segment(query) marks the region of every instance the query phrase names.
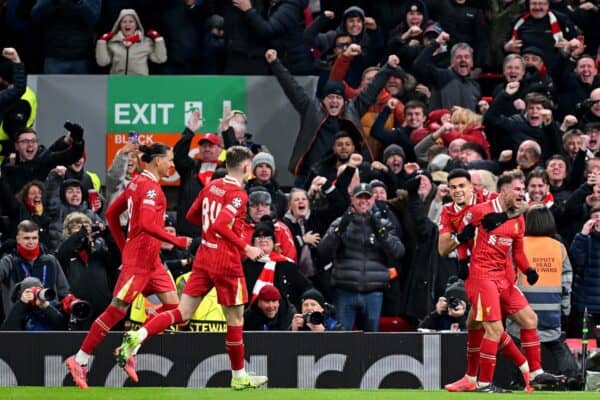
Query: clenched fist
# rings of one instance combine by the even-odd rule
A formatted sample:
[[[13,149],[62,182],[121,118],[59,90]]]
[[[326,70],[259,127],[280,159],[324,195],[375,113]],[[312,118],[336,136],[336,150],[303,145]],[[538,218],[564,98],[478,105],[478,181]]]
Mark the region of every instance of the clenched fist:
[[[267,63],[271,64],[273,62],[277,59],[277,51],[273,49],[268,49],[265,54],[265,58],[267,62]]]

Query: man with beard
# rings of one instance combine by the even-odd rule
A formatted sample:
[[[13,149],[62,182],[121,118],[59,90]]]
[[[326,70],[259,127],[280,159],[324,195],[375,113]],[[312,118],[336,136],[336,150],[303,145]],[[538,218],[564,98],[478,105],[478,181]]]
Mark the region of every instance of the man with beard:
[[[557,123],[552,120],[552,112],[549,108],[550,102],[546,96],[533,92],[525,95],[525,114],[509,114],[511,106],[520,87],[520,82],[511,82],[506,85],[505,91],[497,96],[484,116],[484,124],[487,128],[486,133],[491,146],[492,157],[496,157],[504,150],[510,149],[515,153],[523,141],[530,140],[536,141],[541,148],[541,158],[545,160],[554,154],[559,153],[562,147],[562,133]]]
[[[282,297],[279,291],[275,286],[269,284],[262,287],[256,299],[245,312],[244,317],[244,330],[249,331],[284,331],[288,330],[293,316],[288,301]]]
[[[534,285],[539,277],[537,273],[529,264],[523,250],[524,218],[520,211],[525,203],[525,177],[521,171],[515,170],[504,174],[499,178],[498,185],[499,193],[497,199],[470,208],[463,221],[465,227],[459,235],[474,238],[469,266],[467,259],[467,245],[462,243],[459,249],[459,275],[465,277],[467,294],[472,305],[472,316],[477,325],[482,326],[485,332],[481,341],[479,363],[479,377],[474,391],[489,392],[503,392],[503,389],[495,387],[492,382],[496,361],[496,352],[504,347],[504,352],[519,368],[523,376],[526,392],[533,391],[531,385],[540,385],[558,382],[565,378],[546,373],[542,368],[540,344],[537,329],[537,317],[524,296],[514,285],[514,272],[507,262],[511,257],[517,267],[526,277],[529,284]],[[504,330],[502,321],[504,314],[521,327],[520,339],[526,356],[525,360]]]
[[[190,154],[190,146],[195,134],[203,125],[199,111],[194,111],[188,121],[180,139],[173,148],[175,169],[180,177],[180,184],[178,193],[177,214],[177,230],[181,235],[195,236],[200,233],[199,227],[191,225],[185,218],[187,211],[200,191],[211,181],[214,171],[223,164],[218,160],[223,147],[221,139],[218,135],[211,133],[201,135],[198,142],[200,150],[199,159],[194,159]]]
[[[331,153],[312,166],[307,181],[308,186],[312,182],[315,177],[320,176],[324,177],[331,181],[335,180],[338,173],[338,169],[341,165],[346,164],[351,161],[351,157],[356,151],[356,147],[355,138],[347,131],[340,131],[335,134]],[[361,177],[364,173],[364,171],[370,169],[367,163],[361,163],[359,167],[361,171]]]
[[[473,67],[473,50],[467,43],[456,43],[451,50],[451,61],[450,68],[444,69],[436,67],[433,62],[433,53],[441,46],[445,46],[450,40],[448,33],[442,31],[434,41],[425,48],[415,61],[414,69],[421,81],[432,89],[430,104],[430,109],[450,109],[455,106],[467,108],[473,111],[477,110],[478,103],[481,97],[481,90],[479,84],[470,77]]]
[[[304,187],[310,166],[321,159],[332,148],[334,135],[345,127],[350,126],[359,133],[361,149],[360,153],[366,158],[373,159],[360,119],[374,102],[390,75],[398,69],[399,61],[395,55],[390,55],[386,64],[375,76],[370,84],[354,99],[347,102],[344,96],[344,88],[342,82],[330,80],[325,84],[323,91],[323,99],[311,98],[295,80],[290,73],[277,58],[277,52],[271,49],[265,53],[265,57],[286,95],[300,115],[301,121],[301,126],[292,151],[288,168],[296,177],[295,187]]]

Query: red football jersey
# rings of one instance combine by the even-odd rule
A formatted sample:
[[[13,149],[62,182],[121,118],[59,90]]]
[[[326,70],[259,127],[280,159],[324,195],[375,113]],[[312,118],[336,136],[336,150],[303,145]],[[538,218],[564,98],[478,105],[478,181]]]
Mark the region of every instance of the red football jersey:
[[[132,180],[122,193],[109,205],[106,215],[109,228],[116,242],[122,253],[122,264],[125,266],[141,268],[154,268],[162,265],[159,255],[161,242],[165,241],[182,248],[186,246],[186,239],[168,234],[164,230],[165,213],[167,204],[166,199],[158,180],[151,172],[145,170]],[[129,224],[126,238],[122,231],[119,220],[120,215],[124,210],[128,210]]]
[[[446,233],[453,233],[455,234],[461,232],[463,227],[463,218],[466,213],[473,205],[482,203],[493,198],[492,194],[486,191],[475,190],[471,198],[471,202],[461,208],[453,202],[444,205],[441,212],[440,221],[438,226],[440,235]]]
[[[507,262],[512,254],[515,265],[523,272],[530,266],[523,250],[523,242],[525,223],[523,215],[508,220],[491,231],[486,230],[479,225],[484,216],[490,213],[503,211],[498,198],[491,201],[473,206],[465,215],[464,224],[471,224],[477,227],[474,239],[474,244],[471,250],[471,258],[469,270],[469,278],[480,279],[507,279]],[[459,250],[461,257],[466,251],[466,244],[462,244]]]
[[[225,273],[229,271],[239,275],[242,270],[241,258],[240,254],[247,244],[240,237],[240,233],[232,228],[240,224],[234,224],[236,219],[244,219],[246,215],[246,208],[248,196],[236,179],[228,175],[226,177],[212,181],[201,191],[189,210],[186,217],[191,223],[202,226],[202,241],[195,257],[193,267],[199,267]]]

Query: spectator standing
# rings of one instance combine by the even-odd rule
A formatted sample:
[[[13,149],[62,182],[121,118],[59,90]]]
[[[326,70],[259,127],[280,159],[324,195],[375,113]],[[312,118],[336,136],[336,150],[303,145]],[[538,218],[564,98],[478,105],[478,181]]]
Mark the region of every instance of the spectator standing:
[[[15,139],[15,148],[16,154],[14,160],[3,164],[2,167],[2,175],[6,180],[6,182],[12,192],[16,193],[28,182],[34,179],[44,181],[48,175],[49,171],[58,165],[69,165],[74,163],[82,157],[84,149],[83,132],[83,128],[77,124],[66,123],[67,130],[67,134],[58,139],[64,141],[67,147],[61,150],[53,151],[39,144],[37,133],[33,128],[26,128],[19,133]]]
[[[142,24],[135,10],[131,9],[122,9],[111,31],[102,35],[96,44],[96,60],[99,66],[111,65],[110,73],[122,75],[149,75],[148,60],[159,64],[167,61],[167,51],[164,38],[155,30],[149,30],[144,33]]]
[[[404,246],[398,237],[389,219],[382,218],[381,214],[373,213],[374,198],[370,184],[360,183],[352,192],[351,207],[340,217],[333,222],[319,244],[318,252],[323,256],[329,255],[333,258],[332,281],[336,308],[342,325],[350,329],[354,326],[357,315],[361,315],[365,331],[378,332],[383,298],[383,290],[389,279],[388,265],[393,264],[404,256]]]
[[[44,58],[44,74],[87,74],[91,72],[91,61],[93,56],[95,25],[99,20],[101,9],[101,0],[65,1],[41,0],[36,2],[31,11],[31,23],[39,29],[42,35]]]
[[[342,82],[329,80],[324,88],[324,100],[309,97],[277,57],[277,51],[268,49],[265,56],[286,95],[300,116],[301,120],[301,127],[296,139],[292,152],[288,168],[296,177],[296,186],[303,188],[310,166],[321,159],[326,152],[332,148],[333,136],[341,129],[344,124],[351,124],[361,135],[362,156],[366,158],[372,158],[360,120],[374,101],[390,75],[398,66],[398,57],[390,56],[387,63],[368,86],[361,94],[351,101],[346,101]]]

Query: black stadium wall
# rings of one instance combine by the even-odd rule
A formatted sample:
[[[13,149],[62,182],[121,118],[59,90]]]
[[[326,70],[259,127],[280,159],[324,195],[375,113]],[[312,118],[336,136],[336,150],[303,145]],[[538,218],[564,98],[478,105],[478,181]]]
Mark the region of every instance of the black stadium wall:
[[[434,390],[464,375],[466,334],[370,333],[355,332],[325,333],[250,332],[244,334],[246,349],[247,370],[262,375],[269,375],[269,387],[306,388],[357,388],[366,389],[389,388],[421,388]],[[161,335],[151,339],[144,345],[138,356],[137,367],[141,386],[198,387],[228,387],[230,377],[228,356],[224,350],[224,334],[202,333],[176,333]],[[84,333],[66,332],[2,332],[0,336],[0,386],[72,386],[72,382],[63,363],[68,356],[76,352],[84,337]],[[132,385],[121,368],[117,366],[111,351],[120,344],[122,334],[110,333],[91,361],[88,381],[91,386],[119,387]]]

